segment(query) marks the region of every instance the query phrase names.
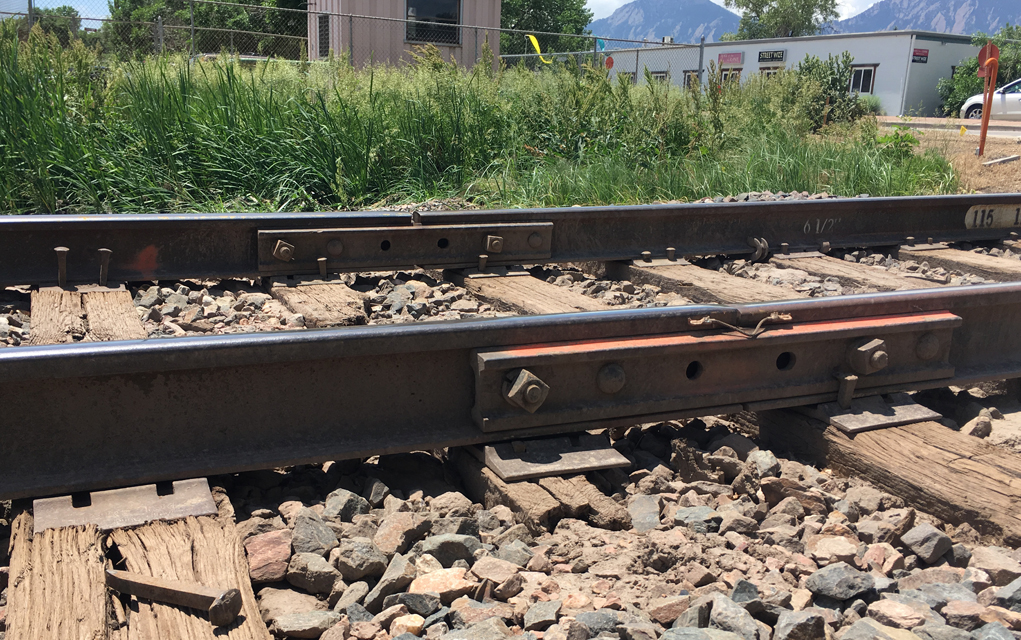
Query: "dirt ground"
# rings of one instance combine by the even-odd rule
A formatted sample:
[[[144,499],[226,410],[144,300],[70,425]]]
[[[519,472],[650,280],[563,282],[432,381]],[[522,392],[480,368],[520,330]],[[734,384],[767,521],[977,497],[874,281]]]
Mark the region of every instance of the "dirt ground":
[[[962,192],[969,193],[1021,192],[1021,160],[1005,164],[986,167],[981,162],[1008,156],[1021,154],[1021,137],[988,137],[983,158],[979,158],[973,153],[978,146],[978,135],[968,135],[961,136],[958,132],[927,130],[919,137],[921,149],[936,148],[948,157],[960,178]]]

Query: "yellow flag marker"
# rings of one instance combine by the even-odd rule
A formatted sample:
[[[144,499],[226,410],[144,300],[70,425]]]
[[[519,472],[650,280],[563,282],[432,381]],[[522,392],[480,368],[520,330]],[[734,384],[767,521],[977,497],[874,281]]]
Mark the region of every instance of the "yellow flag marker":
[[[541,61],[546,64],[552,64],[552,59],[548,60],[543,57],[541,51],[540,46],[535,36],[531,35],[527,35],[527,37],[530,41],[538,54]]]
[[[967,130],[966,126],[964,126],[962,125],[960,129],[960,135],[962,136],[966,134]]]

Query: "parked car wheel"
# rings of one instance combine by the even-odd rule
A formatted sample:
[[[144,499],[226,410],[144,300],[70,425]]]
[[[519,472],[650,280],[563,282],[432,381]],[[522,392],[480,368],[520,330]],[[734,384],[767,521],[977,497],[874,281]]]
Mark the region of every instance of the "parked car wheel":
[[[974,105],[967,110],[966,114],[966,118],[971,119],[982,119],[982,105]]]

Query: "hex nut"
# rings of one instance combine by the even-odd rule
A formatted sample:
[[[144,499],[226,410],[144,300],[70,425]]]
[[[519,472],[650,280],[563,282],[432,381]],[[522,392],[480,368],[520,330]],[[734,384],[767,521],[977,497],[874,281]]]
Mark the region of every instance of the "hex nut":
[[[490,253],[501,253],[504,245],[504,239],[500,236],[489,235],[486,239],[486,250]]]
[[[278,240],[273,251],[273,256],[279,260],[286,262],[293,260],[294,246],[282,240]]]
[[[848,364],[855,373],[862,375],[869,375],[887,367],[889,362],[885,341],[881,339],[866,339],[851,347],[848,354]]]
[[[512,404],[533,413],[542,405],[549,393],[550,387],[535,375],[525,369],[510,371],[505,377],[503,384],[503,394],[506,400]]]

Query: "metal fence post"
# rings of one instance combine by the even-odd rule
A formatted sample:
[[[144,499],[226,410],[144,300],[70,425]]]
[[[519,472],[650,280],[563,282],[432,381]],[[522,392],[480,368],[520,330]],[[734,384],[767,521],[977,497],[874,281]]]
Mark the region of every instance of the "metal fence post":
[[[472,66],[479,61],[479,38],[478,27],[474,27],[474,33],[475,53],[474,62]]]
[[[599,61],[599,47],[598,45],[599,41],[599,37],[593,37],[593,51],[594,55],[593,60],[593,68],[600,66]]]
[[[353,67],[355,63],[354,61],[353,22],[353,14],[348,16],[349,35],[348,42],[349,48],[349,52],[350,62]]]
[[[155,25],[154,40],[155,49],[157,54],[163,53],[163,31],[162,16],[157,16]]]
[[[639,61],[640,63],[639,57],[640,49],[637,45],[635,48],[636,52],[636,62],[634,78],[634,84],[638,85],[639,79]]]
[[[28,18],[28,25],[30,31],[34,25],[34,4],[32,0],[28,0],[27,10]]]
[[[705,42],[705,36],[702,36],[700,40],[699,51],[699,57],[697,73],[698,81],[700,87],[702,83],[703,67],[704,62]]]
[[[189,0],[190,16],[190,52],[191,56],[195,56],[195,31],[194,8],[194,0]]]

